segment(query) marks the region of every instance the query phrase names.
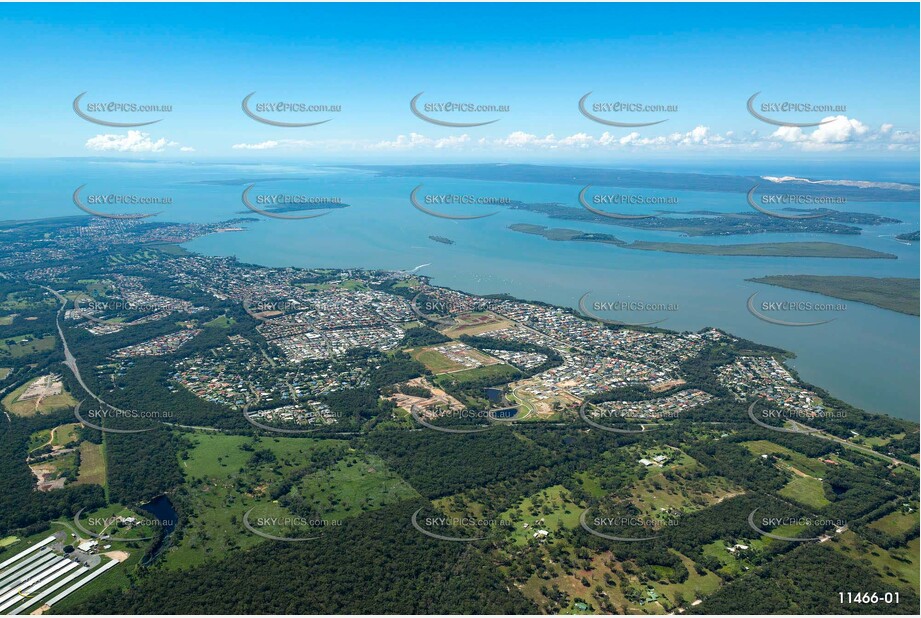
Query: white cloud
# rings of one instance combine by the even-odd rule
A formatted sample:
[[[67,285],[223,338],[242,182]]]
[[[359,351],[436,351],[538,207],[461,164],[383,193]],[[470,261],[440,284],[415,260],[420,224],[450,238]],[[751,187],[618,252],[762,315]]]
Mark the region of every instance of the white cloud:
[[[542,137],[521,131],[514,131],[504,138],[487,139],[481,142],[485,146],[495,146],[520,149],[525,148],[531,149],[536,148],[546,148],[556,146],[556,137],[552,134]]]
[[[891,133],[891,141],[896,144],[908,144],[913,143],[917,144],[919,140],[919,136],[917,132],[908,132],[899,130]]]
[[[364,145],[367,149],[376,150],[404,150],[420,148],[449,149],[462,146],[471,142],[469,135],[465,134],[443,138],[433,139],[418,133],[412,132],[408,136],[400,134],[393,140],[386,140]],[[360,143],[356,143],[355,146],[360,146]]]
[[[582,132],[560,138],[551,133],[543,137],[519,131],[511,133],[506,138],[483,139],[478,142],[480,145],[493,147],[543,149],[583,149],[596,148],[611,149],[627,147],[658,147],[700,145],[716,145],[728,141],[725,137],[713,134],[709,127],[699,126],[685,133],[676,132],[666,135],[644,137],[640,132],[634,131],[619,137],[606,131],[596,138],[589,134]]]
[[[169,148],[178,148],[184,152],[190,152],[195,150],[189,147],[183,147],[177,142],[165,138],[151,139],[150,134],[136,130],[130,130],[125,134],[99,134],[87,140],[84,147],[89,150],[103,152],[159,153]]]
[[[421,148],[443,149],[459,147],[471,142],[471,138],[467,134],[442,138],[430,138],[418,133],[411,133],[407,135],[399,135],[394,139],[375,142],[364,140],[302,140],[292,139],[270,140],[253,143],[240,143],[230,146],[235,150],[304,150],[312,148],[333,149],[388,150],[407,150]]]
[[[862,138],[870,134],[870,128],[858,120],[848,118],[844,116],[836,116],[838,117],[822,119],[831,121],[816,128],[814,132],[809,136],[812,141],[819,143],[841,143]]]
[[[811,130],[797,127],[780,127],[770,135],[769,139],[788,144],[806,151],[861,149],[876,147],[891,149],[893,144],[903,145],[910,144],[917,146],[919,139],[918,132],[896,131],[891,123],[884,123],[875,131],[859,120],[840,115],[823,118],[825,123]]]
[[[368,151],[455,150],[492,152],[510,151],[584,151],[588,150],[627,151],[640,149],[705,151],[733,149],[741,151],[775,151],[791,148],[807,151],[818,150],[867,149],[910,150],[918,148],[919,133],[897,130],[890,124],[884,124],[876,131],[857,119],[835,116],[825,119],[830,121],[813,129],[794,127],[780,127],[769,133],[760,133],[756,130],[742,132],[730,131],[721,134],[704,125],[695,126],[689,130],[660,134],[653,133],[662,127],[651,127],[624,133],[605,131],[597,136],[584,132],[561,136],[551,133],[540,135],[523,131],[514,131],[503,136],[472,138],[467,134],[436,138],[413,132],[385,140],[319,140],[315,141],[288,139],[236,144],[231,147],[236,150],[274,150],[279,149],[306,150],[310,149]]]
[[[263,142],[251,144],[244,143],[234,144],[231,149],[240,150],[266,150],[275,149],[280,146],[280,141],[269,140]]]
[[[316,141],[297,139],[281,139],[279,140],[267,140],[262,142],[252,143],[241,143],[232,145],[232,149],[239,150],[300,150],[312,148],[324,148],[336,143],[332,141]]]
[[[708,143],[710,136],[710,128],[703,126],[697,126],[685,136],[683,142],[698,143]]]

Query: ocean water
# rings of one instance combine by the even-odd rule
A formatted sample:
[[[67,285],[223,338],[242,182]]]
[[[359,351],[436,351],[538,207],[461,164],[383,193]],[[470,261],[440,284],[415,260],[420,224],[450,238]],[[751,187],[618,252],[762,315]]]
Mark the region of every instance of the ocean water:
[[[806,321],[835,318],[829,323],[811,327],[784,327],[757,320],[745,307],[752,292],[765,301],[846,302],[817,295],[747,282],[746,278],[785,274],[812,274],[918,278],[919,246],[900,243],[892,236],[920,229],[917,203],[850,203],[833,208],[880,214],[900,219],[902,223],[866,228],[859,237],[818,234],[763,234],[744,236],[682,238],[677,233],[640,231],[618,226],[552,219],[539,214],[486,206],[457,207],[428,205],[438,211],[468,214],[498,211],[494,216],[464,221],[436,218],[416,210],[409,201],[410,192],[421,183],[420,195],[454,194],[499,197],[528,202],[558,202],[576,207],[579,186],[465,181],[430,178],[392,178],[354,169],[293,164],[252,165],[219,163],[185,164],[73,160],[0,161],[0,219],[22,219],[82,214],[72,203],[72,191],[85,184],[84,194],[122,193],[172,197],[172,205],[106,209],[111,212],[163,212],[153,221],[210,222],[245,216],[257,218],[245,232],[205,236],[186,245],[189,250],[272,266],[404,269],[419,268],[437,284],[480,294],[505,292],[518,297],[574,307],[585,293],[590,301],[629,301],[672,306],[665,312],[597,312],[612,319],[636,323],[664,319],[660,326],[676,330],[696,330],[711,325],[748,339],[789,350],[797,355],[789,364],[806,380],[859,407],[917,421],[919,416],[919,318],[852,302],[842,311],[774,317]],[[897,255],[897,260],[830,259],[700,256],[633,250],[593,243],[557,242],[507,229],[518,222],[611,234],[625,241],[652,240],[709,244],[796,241],[825,241],[856,245]],[[283,193],[340,199],[350,206],[310,220],[283,221],[261,217],[244,209],[240,192],[253,182],[252,201],[258,195]],[[660,207],[672,211],[748,212],[744,194],[660,191],[641,193],[679,199],[677,204]],[[820,169],[812,167],[808,177],[864,180],[856,166]],[[888,176],[876,168],[873,177],[917,182],[902,170]],[[452,239],[452,246],[430,240],[433,235]]]

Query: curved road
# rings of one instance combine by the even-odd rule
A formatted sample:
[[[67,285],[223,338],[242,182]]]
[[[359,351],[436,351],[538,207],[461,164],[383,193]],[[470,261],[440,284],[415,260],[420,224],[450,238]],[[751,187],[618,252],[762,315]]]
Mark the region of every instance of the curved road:
[[[800,421],[790,420],[793,429],[780,430],[795,435],[805,435],[839,443],[844,446],[887,461],[898,466],[903,466],[917,471],[919,467],[912,464],[863,446],[851,442],[845,439],[836,436],[818,428],[814,428]],[[756,401],[749,406],[748,411],[749,417],[759,425],[766,426],[754,418],[753,411],[758,402]],[[769,425],[765,427],[772,429]]]
[[[40,286],[53,294],[62,304],[56,319],[56,327],[63,347],[65,358],[64,364],[68,367],[84,391],[101,404],[106,406],[118,412],[125,413],[126,412],[106,402],[98,396],[87,386],[82,377],[76,359],[70,349],[61,325],[61,316],[66,307],[67,299],[55,290],[45,286]]]

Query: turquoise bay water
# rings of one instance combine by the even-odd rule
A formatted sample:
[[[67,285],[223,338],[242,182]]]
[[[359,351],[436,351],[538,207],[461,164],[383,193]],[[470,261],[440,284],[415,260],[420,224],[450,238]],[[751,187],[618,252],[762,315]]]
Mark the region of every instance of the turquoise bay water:
[[[551,219],[538,214],[484,206],[457,207],[429,206],[443,212],[466,213],[499,211],[495,216],[469,221],[438,219],[414,209],[409,201],[410,190],[422,183],[421,196],[445,193],[500,197],[529,202],[557,202],[577,207],[578,186],[461,181],[430,178],[389,178],[354,170],[292,165],[244,165],[125,163],[56,160],[28,162],[0,161],[0,219],[19,219],[82,214],[71,203],[74,188],[86,183],[85,193],[121,192],[174,198],[171,205],[130,209],[139,212],[164,211],[155,221],[209,222],[245,216],[258,218],[245,232],[214,235],[188,243],[187,249],[211,255],[233,255],[246,262],[275,266],[406,269],[424,265],[419,272],[432,277],[434,283],[481,294],[506,292],[516,296],[573,307],[586,292],[590,301],[635,301],[676,306],[674,311],[603,314],[609,318],[637,322],[668,318],[660,326],[682,331],[714,326],[744,338],[790,350],[798,356],[790,364],[806,380],[857,406],[918,421],[919,413],[919,318],[849,302],[845,311],[777,316],[792,320],[836,319],[821,326],[794,328],[759,321],[746,310],[746,300],[756,291],[764,302],[785,300],[838,303],[845,301],[748,282],[746,278],[782,274],[815,274],[918,278],[919,246],[895,242],[892,235],[920,229],[917,203],[849,203],[835,208],[880,214],[900,219],[904,223],[866,228],[861,236],[763,234],[747,236],[682,238],[676,233],[640,231],[618,226]],[[506,229],[516,222],[608,233],[626,241],[655,240],[710,244],[792,241],[826,241],[857,245],[897,255],[898,260],[816,259],[700,256],[641,251],[591,243],[556,242]],[[264,218],[246,211],[239,196],[244,187],[255,181],[254,195],[280,193],[339,198],[351,206],[312,220],[284,221]],[[661,207],[671,210],[748,211],[744,194],[646,191],[642,194],[678,198],[679,204]],[[448,237],[456,243],[448,246],[428,239],[433,235]],[[240,184],[201,184],[201,181],[240,180]],[[824,177],[844,178],[829,171]]]

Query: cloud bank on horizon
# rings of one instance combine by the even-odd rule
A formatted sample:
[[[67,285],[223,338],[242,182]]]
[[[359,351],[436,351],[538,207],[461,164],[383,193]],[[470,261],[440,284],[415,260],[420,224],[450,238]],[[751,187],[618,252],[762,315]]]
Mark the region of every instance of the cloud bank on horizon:
[[[143,153],[161,153],[170,150],[177,150],[181,152],[195,152],[194,147],[184,146],[175,141],[162,138],[152,139],[150,134],[137,130],[130,130],[125,134],[115,134],[111,133],[99,134],[87,140],[85,144],[86,150],[94,152]]]
[[[313,152],[327,150],[403,151],[408,150],[520,151],[561,150],[626,150],[647,149],[668,150],[685,149],[708,150],[775,151],[790,148],[807,151],[878,150],[910,152],[919,150],[919,131],[896,130],[889,122],[874,129],[859,121],[845,116],[822,118],[823,124],[811,131],[798,127],[779,127],[773,132],[762,134],[757,131],[716,133],[706,126],[700,124],[689,131],[647,136],[635,130],[618,137],[607,130],[596,136],[585,132],[564,136],[549,134],[541,136],[521,131],[514,131],[504,136],[475,138],[467,133],[446,137],[434,138],[415,132],[382,141],[358,140],[328,140],[274,139],[251,143],[232,144],[232,150],[253,151],[278,150]]]
[[[874,128],[856,119],[840,115],[822,118],[822,124],[814,129],[782,126],[765,133],[754,130],[745,132],[727,131],[722,134],[711,131],[710,127],[699,125],[690,130],[656,134],[632,130],[619,136],[607,130],[595,135],[587,132],[558,136],[551,133],[542,136],[522,131],[515,131],[494,137],[475,137],[467,133],[442,137],[432,137],[416,132],[401,134],[389,140],[277,138],[254,142],[240,142],[229,145],[229,151],[274,151],[288,153],[318,154],[328,152],[447,151],[477,153],[493,153],[559,151],[695,151],[778,152],[787,149],[804,152],[866,151],[919,152],[919,132],[896,129],[890,122]],[[138,130],[130,130],[123,134],[108,133],[96,135],[85,142],[86,151],[94,153],[164,153],[169,152],[194,153],[197,149],[164,137],[153,138],[149,133]]]

